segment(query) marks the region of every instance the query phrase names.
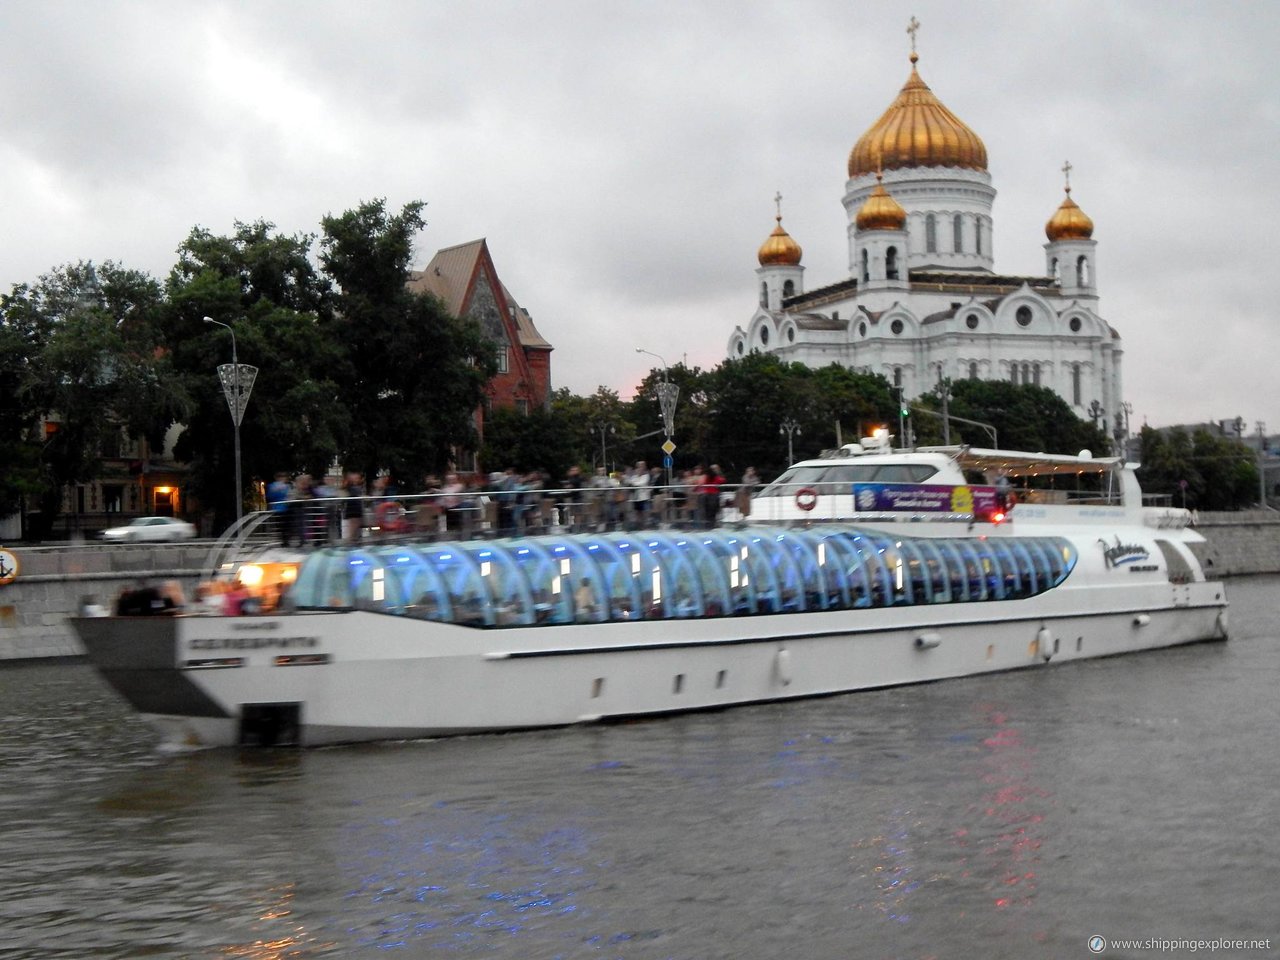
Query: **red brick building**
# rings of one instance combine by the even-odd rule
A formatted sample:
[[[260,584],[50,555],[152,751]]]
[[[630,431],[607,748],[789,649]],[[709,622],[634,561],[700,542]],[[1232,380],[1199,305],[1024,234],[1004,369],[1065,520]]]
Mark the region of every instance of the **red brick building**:
[[[484,333],[498,345],[498,372],[488,386],[488,407],[513,407],[526,412],[548,404],[551,387],[550,355],[554,347],[539,334],[528,311],[519,305],[498,276],[484,238],[439,250],[422,271],[410,273],[409,288],[417,292],[429,292],[439,297],[452,315],[477,321]],[[477,411],[477,426],[483,438],[483,411]]]

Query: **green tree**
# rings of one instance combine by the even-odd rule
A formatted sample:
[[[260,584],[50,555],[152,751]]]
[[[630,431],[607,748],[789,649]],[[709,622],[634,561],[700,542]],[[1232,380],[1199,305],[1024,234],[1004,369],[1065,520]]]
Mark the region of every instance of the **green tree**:
[[[343,350],[345,360],[336,376],[351,422],[350,434],[341,454],[346,463],[358,466],[368,474],[383,468],[408,481],[419,481],[425,473],[442,471],[459,451],[475,450],[477,438],[473,417],[496,370],[496,351],[474,322],[451,317],[437,297],[410,292],[405,285],[415,236],[424,226],[421,201],[406,204],[398,214],[388,213],[384,200],[374,200],[341,215],[323,218],[320,261],[339,288],[332,317],[327,319],[328,334]]]
[[[563,419],[552,409],[539,408],[523,413],[513,408],[499,408],[486,415],[484,444],[481,451],[481,461],[487,470],[496,471],[510,467],[522,472],[540,470],[547,474],[549,484],[554,488],[564,476],[569,466],[577,461],[574,454],[576,437],[564,429]]]
[[[41,494],[44,482],[41,460],[41,420],[43,412],[34,388],[40,350],[47,335],[42,318],[28,307],[29,287],[19,284],[10,294],[0,297],[0,461],[5,465],[0,474],[0,517],[16,512],[27,497]]]
[[[1258,475],[1253,452],[1236,438],[1219,436],[1201,427],[1190,433],[1180,427],[1162,431],[1144,425],[1140,435],[1141,466],[1137,474],[1145,495],[1168,495],[1173,505],[1202,510],[1236,510],[1257,501]]]
[[[236,513],[229,479],[234,473],[234,430],[216,368],[231,360],[230,336],[224,328],[203,322],[206,315],[233,327],[239,361],[260,367],[241,427],[243,500],[247,500],[247,485],[254,477],[267,481],[276,471],[305,471],[322,476],[349,436],[351,421],[335,375],[344,354],[320,320],[332,310],[332,286],[311,262],[312,235],[277,236],[271,223],[259,221],[251,224],[237,223],[231,236],[216,236],[197,226],[180,247],[168,284],[169,309],[165,326],[167,351],[193,402],[175,453],[190,464],[189,490],[216,512],[215,527],[222,528]]]
[[[157,352],[154,336],[162,299],[161,286],[146,274],[106,262],[99,266],[87,261],[61,267],[29,286],[17,287],[3,302],[13,337],[23,330],[22,347],[30,350],[21,395],[28,411],[53,422],[41,446],[40,526],[30,532],[37,536],[45,535],[60,511],[63,491],[67,485],[93,480],[100,472],[103,444],[113,435],[146,436],[156,442],[170,423],[185,410],[184,397]]]
[[[1015,385],[1007,380],[965,380],[952,381],[949,412],[959,417],[990,424],[997,430],[999,448],[1009,450],[1071,454],[1087,448],[1100,457],[1109,451],[1109,442],[1103,431],[1094,425],[1079,419],[1065,400],[1047,388],[1030,385]],[[984,447],[991,446],[991,436],[982,428],[957,421],[951,427],[952,442]],[[927,405],[934,409],[941,409],[939,396],[936,392]]]

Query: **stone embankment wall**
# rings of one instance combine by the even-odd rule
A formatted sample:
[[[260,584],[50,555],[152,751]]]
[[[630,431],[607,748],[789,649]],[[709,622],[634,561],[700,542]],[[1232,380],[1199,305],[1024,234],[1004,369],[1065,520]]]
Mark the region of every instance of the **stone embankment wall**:
[[[197,582],[208,573],[209,545],[105,545],[85,544],[32,548],[9,548],[19,559],[22,568],[16,581],[0,587],[0,661],[75,656],[83,653],[64,620],[76,612],[83,597],[90,596],[108,609],[121,590],[144,581],[178,580],[189,595]],[[1280,573],[1280,513],[1269,511],[1200,513],[1196,528],[1209,540],[1210,576],[1227,577],[1239,575]]]
[[[14,581],[0,587],[0,660],[78,656],[84,653],[64,621],[78,610],[83,597],[90,597],[109,610],[120,592],[144,582],[178,580],[189,597],[199,579],[207,576],[210,545],[174,544],[78,544],[49,547],[6,547],[19,559],[20,573]]]
[[[1205,512],[1198,515],[1195,528],[1208,540],[1213,567],[1206,573],[1222,577],[1251,574],[1269,574],[1280,573],[1280,512],[1268,510],[1231,512]]]

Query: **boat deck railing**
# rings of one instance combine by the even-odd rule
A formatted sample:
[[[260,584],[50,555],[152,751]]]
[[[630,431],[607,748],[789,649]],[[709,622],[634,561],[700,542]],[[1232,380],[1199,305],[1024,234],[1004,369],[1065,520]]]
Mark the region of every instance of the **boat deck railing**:
[[[559,533],[585,533],[650,529],[693,531],[742,521],[800,523],[833,519],[920,520],[966,523],[974,518],[971,510],[873,512],[855,508],[851,485],[819,482],[746,486],[725,483],[716,491],[679,485],[647,487],[643,499],[632,487],[471,490],[461,494],[418,494],[354,497],[324,497],[285,501],[277,511],[252,512],[226,531],[211,550],[205,565],[212,574],[247,555],[272,547],[314,548],[354,541],[344,533],[344,522],[353,512],[359,520],[359,540],[452,541]],[[1012,503],[1120,506],[1119,496],[1102,491],[1063,487],[1043,488],[1013,488]],[[797,511],[798,503],[810,503],[814,509]]]

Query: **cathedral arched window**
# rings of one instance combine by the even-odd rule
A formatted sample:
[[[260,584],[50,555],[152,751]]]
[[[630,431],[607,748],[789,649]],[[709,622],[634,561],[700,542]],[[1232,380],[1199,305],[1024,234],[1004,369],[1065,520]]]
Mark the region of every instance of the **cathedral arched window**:
[[[1022,365],[1022,382],[1024,385],[1028,385],[1032,383],[1031,374],[1031,369],[1030,364],[1024,362]]]
[[[1027,305],[1022,305],[1017,308],[1015,315],[1017,323],[1021,326],[1028,326],[1031,322],[1033,318],[1032,310]]]
[[[760,332],[760,338],[762,345],[767,345],[769,341],[769,332],[767,326],[762,326]]]
[[[970,362],[968,369],[968,376],[970,380],[978,380],[978,364],[975,362]]]
[[[963,244],[962,219],[960,214],[956,214],[953,218],[953,247],[955,252],[959,253],[963,252]]]
[[[886,249],[886,279],[891,280],[895,280],[899,279],[898,273],[897,256],[897,251],[896,247],[891,246]]]
[[[1017,385],[1019,381],[1019,364],[1015,362],[1011,363],[1010,372],[1010,380],[1012,384]]]
[[[1072,367],[1072,401],[1074,405],[1079,406],[1082,404],[1082,390],[1081,375],[1082,373],[1080,364],[1074,364]]]
[[[869,252],[864,248],[861,255],[862,265],[862,278],[863,282],[869,282]]]
[[[795,282],[789,279],[784,282],[783,291],[783,297],[788,298],[793,296],[795,292]]]
[[[1032,381],[1035,386],[1041,386],[1041,370],[1042,372],[1041,364],[1037,363],[1033,365],[1033,376]]]
[[[762,282],[760,294],[760,307],[768,307],[768,287],[767,283]]]
[[[925,234],[926,252],[933,253],[937,251],[937,224],[935,215],[931,213],[925,217]]]
[[[789,326],[787,332],[787,336],[788,342],[793,343],[795,342],[796,335],[794,326]]]
[[[903,386],[903,376],[901,367],[894,367],[893,372],[893,384],[895,388]]]
[[[1082,255],[1077,259],[1077,285],[1082,287],[1089,286],[1089,276],[1088,261],[1087,257]]]
[[[982,239],[983,235],[982,226],[982,222],[980,218],[975,218],[975,250],[978,255],[983,255],[983,244]]]
[[[1054,281],[1060,284],[1061,280],[1061,273],[1058,259],[1056,257],[1051,260],[1050,273]]]

